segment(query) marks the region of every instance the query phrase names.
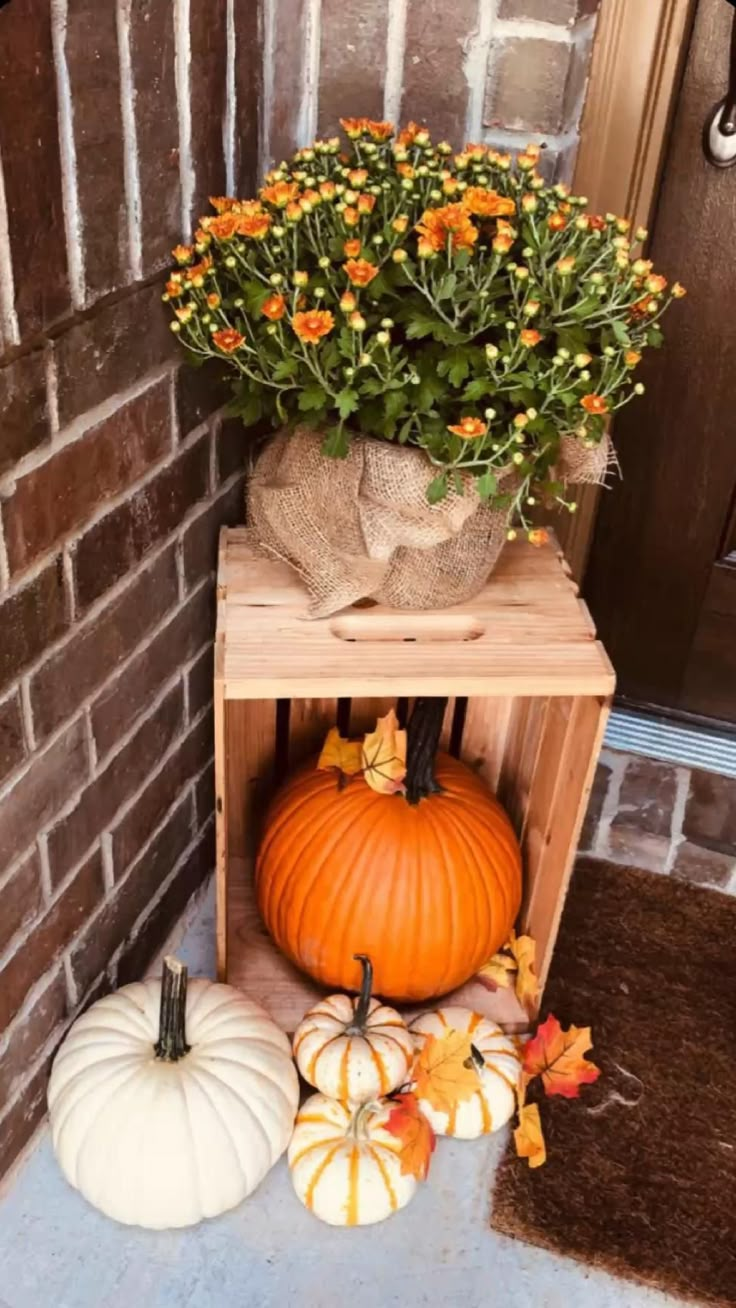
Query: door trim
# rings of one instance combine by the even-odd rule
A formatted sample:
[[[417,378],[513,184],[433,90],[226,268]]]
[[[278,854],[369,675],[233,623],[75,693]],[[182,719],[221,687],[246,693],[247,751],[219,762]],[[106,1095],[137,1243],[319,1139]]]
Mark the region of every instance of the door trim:
[[[591,212],[614,212],[631,218],[634,226],[649,226],[654,211],[667,136],[687,49],[697,0],[602,0],[596,33],[573,186],[575,193],[587,196]],[[584,572],[592,538],[600,491],[597,486],[580,487],[577,513],[555,525],[574,575],[580,581]]]

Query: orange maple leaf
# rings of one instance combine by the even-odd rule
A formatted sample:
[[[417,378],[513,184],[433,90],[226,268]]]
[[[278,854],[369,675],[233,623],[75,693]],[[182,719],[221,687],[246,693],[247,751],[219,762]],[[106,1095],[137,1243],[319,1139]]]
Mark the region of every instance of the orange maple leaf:
[[[326,737],[317,765],[318,770],[327,770],[331,768],[336,768],[344,774],[350,776],[359,773],[362,769],[362,748],[360,742],[347,740],[341,736],[339,729],[335,726],[330,729]]]
[[[517,1155],[521,1157],[526,1157],[530,1168],[536,1168],[546,1163],[546,1148],[543,1134],[538,1106],[534,1104],[520,1106],[519,1113],[519,1124],[514,1130],[514,1139]]]
[[[439,1112],[449,1113],[457,1103],[470,1099],[481,1085],[470,1035],[451,1029],[442,1039],[430,1034],[419,1053],[414,1071],[415,1081],[414,1089],[419,1099],[425,1100]]]
[[[415,1176],[418,1180],[425,1180],[428,1174],[431,1156],[436,1146],[435,1134],[428,1120],[421,1111],[416,1097],[412,1092],[396,1094],[391,1101],[393,1105],[385,1126],[386,1130],[402,1141],[402,1147],[398,1155],[401,1161],[401,1172]]]
[[[365,780],[372,789],[381,794],[394,794],[403,790],[403,783],[406,772],[406,731],[399,728],[396,712],[392,709],[383,717],[378,719],[375,731],[366,734],[362,748],[362,764]]]
[[[536,1034],[525,1046],[523,1060],[523,1075],[526,1085],[535,1076],[540,1076],[547,1095],[559,1095],[569,1098],[579,1097],[580,1085],[596,1082],[601,1070],[594,1064],[585,1060],[584,1055],[592,1046],[590,1028],[578,1028],[572,1025],[567,1032],[563,1031],[557,1018],[551,1014],[544,1023],[538,1027]]]

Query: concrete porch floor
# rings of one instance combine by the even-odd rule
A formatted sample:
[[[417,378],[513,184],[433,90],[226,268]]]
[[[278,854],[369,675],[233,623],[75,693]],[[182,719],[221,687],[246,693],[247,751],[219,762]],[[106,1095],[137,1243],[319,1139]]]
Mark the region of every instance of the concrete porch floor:
[[[404,1211],[378,1227],[341,1231],[323,1225],[300,1206],[291,1188],[285,1160],[281,1159],[252,1198],[230,1214],[187,1231],[161,1234],[117,1226],[100,1215],[66,1184],[55,1164],[47,1132],[43,1132],[37,1146],[0,1197],[0,1308],[234,1308],[386,1308],[410,1308],[440,1303],[450,1308],[577,1308],[665,1308],[680,1301],[496,1234],[488,1225],[493,1172],[504,1152],[506,1132],[477,1143],[439,1141],[429,1182]],[[193,973],[214,975],[214,914],[211,889],[187,929],[178,951]]]

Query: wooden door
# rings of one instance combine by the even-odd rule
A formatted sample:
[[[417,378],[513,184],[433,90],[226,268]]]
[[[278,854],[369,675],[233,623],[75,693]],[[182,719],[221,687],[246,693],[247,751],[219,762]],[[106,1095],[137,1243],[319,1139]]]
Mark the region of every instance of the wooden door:
[[[585,586],[592,611],[617,671],[619,691],[629,701],[736,722],[736,167],[720,171],[705,162],[701,138],[706,115],[726,92],[733,7],[722,0],[699,0],[670,139],[650,247],[656,268],[687,286],[689,297],[673,307],[665,324],[666,346],[641,366],[647,394],[623,411],[614,432],[624,478],[603,494]]]

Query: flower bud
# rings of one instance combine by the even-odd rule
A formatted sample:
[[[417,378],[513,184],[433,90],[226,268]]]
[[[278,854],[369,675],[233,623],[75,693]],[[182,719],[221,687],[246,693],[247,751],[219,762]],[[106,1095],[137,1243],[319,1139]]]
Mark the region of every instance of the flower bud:
[[[506,536],[507,541],[513,541],[517,538],[517,534],[516,530],[512,528],[507,531]]]
[[[520,451],[516,451],[512,457],[512,462],[517,466],[521,465],[524,461],[524,454]]]
[[[639,395],[643,395],[645,392],[645,387],[643,383],[639,382],[635,384],[634,389],[635,394]]]
[[[353,377],[355,371],[353,367],[346,367],[343,371],[344,376],[349,379]]]
[[[376,335],[375,339],[377,343],[383,346],[390,344],[390,334],[386,331],[378,331]]]
[[[586,368],[591,361],[591,355],[587,353],[577,353],[574,358],[575,365],[579,368]]]
[[[170,329],[173,333],[178,334],[181,330],[181,324],[177,321],[171,321],[169,324]]]
[[[369,366],[372,361],[370,353],[363,352],[359,357],[358,361],[360,366]]]
[[[486,357],[490,360],[495,360],[498,356],[499,352],[498,347],[492,344],[486,344],[485,349]]]
[[[590,372],[587,368],[580,371],[580,379],[586,382],[590,380],[591,376]]]
[[[563,360],[568,360],[570,357],[570,352],[567,348],[561,347],[558,352],[560,356]]]
[[[530,421],[534,421],[538,415],[538,411],[532,407],[527,409],[527,416]]]
[[[295,270],[292,277],[294,285],[298,287],[305,287],[308,283],[309,277],[307,271]],[[272,282],[273,278],[271,278]]]
[[[613,347],[609,345],[604,348],[603,353],[606,357],[614,357],[615,351]]]
[[[269,281],[272,285],[277,286],[281,284],[284,280],[282,274],[277,272],[270,275]]]
[[[278,329],[277,325],[274,323],[269,323],[266,327],[266,333],[270,335],[274,335],[277,333]]]
[[[402,247],[397,249],[392,252],[392,261],[398,264],[403,263],[408,257],[407,253]]]
[[[361,331],[365,330],[367,324],[365,319],[360,312],[356,310],[351,313],[348,320],[350,328],[356,331]]]
[[[484,409],[484,415],[489,422],[493,420],[496,416],[496,410],[491,407]]]
[[[314,289],[313,294],[316,299],[321,299],[325,297],[326,291],[324,287],[318,287]]]
[[[323,269],[330,266],[330,260],[326,256],[322,256],[318,261],[318,266]]]
[[[388,317],[386,317],[381,320],[381,326],[386,329],[389,329],[394,326],[394,320]]]

